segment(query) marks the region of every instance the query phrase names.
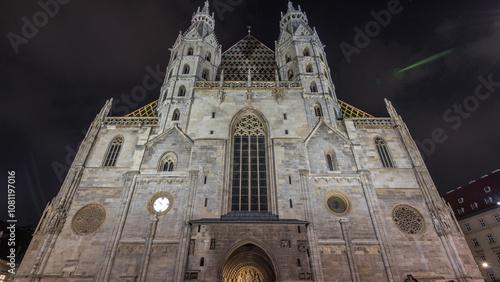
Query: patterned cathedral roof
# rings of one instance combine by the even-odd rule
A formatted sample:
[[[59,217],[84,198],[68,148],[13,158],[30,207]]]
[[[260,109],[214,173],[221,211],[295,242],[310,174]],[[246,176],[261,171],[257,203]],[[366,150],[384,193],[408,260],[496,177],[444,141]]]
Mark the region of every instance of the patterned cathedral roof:
[[[248,70],[250,70],[252,78],[252,81],[274,81],[277,69],[274,51],[273,51],[261,42],[251,35],[249,34],[222,54],[221,63],[218,72],[218,79],[220,79],[221,70],[224,70],[224,81],[247,81],[248,77]]]

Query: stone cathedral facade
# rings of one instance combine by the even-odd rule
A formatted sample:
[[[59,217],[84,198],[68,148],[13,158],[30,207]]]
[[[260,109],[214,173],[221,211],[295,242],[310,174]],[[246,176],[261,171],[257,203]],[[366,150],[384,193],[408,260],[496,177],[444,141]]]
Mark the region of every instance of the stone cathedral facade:
[[[483,281],[452,212],[439,195],[406,126],[388,101],[388,118],[373,117],[337,99],[322,43],[315,29],[310,27],[305,13],[290,3],[279,24],[281,30],[274,51],[249,34],[223,53],[214,31],[214,20],[207,3],[193,15],[191,26],[179,36],[171,49],[171,56],[159,100],[125,117],[110,117],[111,100],[107,102],[90,127],[59,193],[47,207],[16,277],[20,281],[380,281]]]

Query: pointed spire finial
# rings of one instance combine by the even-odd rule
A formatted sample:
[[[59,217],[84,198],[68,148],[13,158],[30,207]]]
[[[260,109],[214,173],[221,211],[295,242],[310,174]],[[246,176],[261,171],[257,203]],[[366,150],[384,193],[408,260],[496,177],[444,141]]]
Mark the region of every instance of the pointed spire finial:
[[[206,0],[203,8],[202,12],[209,13],[209,2],[210,1]]]
[[[252,34],[251,33],[251,28],[253,27],[249,25],[248,27],[247,25],[248,31],[248,35]]]

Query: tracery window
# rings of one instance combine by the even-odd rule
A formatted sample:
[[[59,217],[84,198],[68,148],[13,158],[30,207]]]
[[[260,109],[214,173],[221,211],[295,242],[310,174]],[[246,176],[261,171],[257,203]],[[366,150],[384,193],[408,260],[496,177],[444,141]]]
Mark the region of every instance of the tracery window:
[[[115,166],[120,151],[124,140],[123,136],[119,135],[114,138],[109,145],[105,160],[103,166]]]
[[[266,137],[263,123],[259,117],[253,113],[249,112],[240,117],[235,127],[233,134],[234,141],[233,150],[232,198],[231,211],[268,211],[266,153]]]
[[[308,64],[306,67],[306,72],[311,73],[313,72],[313,69],[311,64]]]
[[[310,52],[308,48],[306,47],[303,51],[303,55],[306,56],[310,56]]]
[[[190,69],[189,65],[185,64],[187,65],[184,65],[183,72],[183,74],[189,74],[190,70]]]
[[[175,109],[173,114],[172,117],[172,121],[178,121],[180,117],[180,113],[179,109]]]
[[[311,93],[312,92],[318,92],[318,89],[316,83],[313,81],[310,86]]]
[[[209,73],[208,69],[203,69],[202,74],[202,78],[204,79],[208,79],[208,75]]]
[[[187,55],[193,55],[194,51],[194,50],[191,46],[188,50]]]
[[[394,167],[391,157],[387,148],[387,146],[385,140],[380,137],[376,137],[378,138],[375,138],[375,145],[380,158],[383,165],[383,167],[387,167],[390,168]]]
[[[315,116],[318,117],[322,117],[323,115],[322,109],[321,105],[317,104],[314,107]]]
[[[181,97],[185,96],[186,92],[186,90],[185,86],[182,85],[179,89],[178,96]]]
[[[159,170],[164,171],[171,172],[175,170],[175,167],[177,163],[177,159],[176,155],[172,152],[168,152],[161,158],[159,166]]]

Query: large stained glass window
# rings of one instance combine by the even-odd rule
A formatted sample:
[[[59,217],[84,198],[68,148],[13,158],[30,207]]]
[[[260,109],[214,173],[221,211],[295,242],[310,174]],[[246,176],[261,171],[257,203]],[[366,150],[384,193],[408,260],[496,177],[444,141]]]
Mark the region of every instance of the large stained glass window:
[[[246,113],[240,118],[235,127],[233,135],[234,139],[233,156],[232,197],[232,211],[268,211],[267,186],[266,155],[266,140],[263,122],[261,121],[259,117],[252,113]]]

